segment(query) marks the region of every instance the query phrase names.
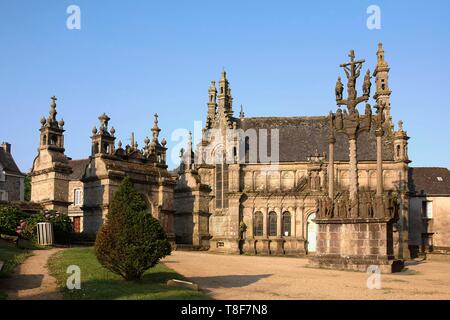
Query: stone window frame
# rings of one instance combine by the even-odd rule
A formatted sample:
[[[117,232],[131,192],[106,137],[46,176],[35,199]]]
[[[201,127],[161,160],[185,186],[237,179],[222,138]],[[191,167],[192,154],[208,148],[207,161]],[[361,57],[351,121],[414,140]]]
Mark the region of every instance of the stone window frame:
[[[290,237],[292,233],[292,216],[290,212],[290,211],[287,210],[283,212],[282,217],[282,236],[285,237]],[[289,223],[286,223],[287,219],[289,219],[288,222]],[[286,236],[286,230],[288,234]]]
[[[278,220],[278,216],[277,212],[273,211],[270,211],[268,214],[268,233],[267,231],[268,236],[273,237],[277,236]]]
[[[254,237],[263,237],[264,235],[264,216],[263,212],[259,211],[257,211],[254,213],[253,232]]]

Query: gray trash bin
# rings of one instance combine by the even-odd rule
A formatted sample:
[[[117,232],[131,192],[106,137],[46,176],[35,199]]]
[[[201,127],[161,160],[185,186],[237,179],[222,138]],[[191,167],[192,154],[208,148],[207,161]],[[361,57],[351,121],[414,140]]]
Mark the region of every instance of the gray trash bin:
[[[42,222],[37,224],[37,228],[38,244],[41,245],[48,246],[53,245],[54,240],[53,239],[53,231],[52,224],[47,222]]]

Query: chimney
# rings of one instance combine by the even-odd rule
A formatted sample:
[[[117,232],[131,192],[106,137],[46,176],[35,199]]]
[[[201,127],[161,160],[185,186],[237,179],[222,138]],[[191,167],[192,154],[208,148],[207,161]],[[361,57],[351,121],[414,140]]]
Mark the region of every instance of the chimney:
[[[7,143],[8,142],[3,142],[1,145],[1,147],[5,152],[10,154],[11,152],[11,144]]]

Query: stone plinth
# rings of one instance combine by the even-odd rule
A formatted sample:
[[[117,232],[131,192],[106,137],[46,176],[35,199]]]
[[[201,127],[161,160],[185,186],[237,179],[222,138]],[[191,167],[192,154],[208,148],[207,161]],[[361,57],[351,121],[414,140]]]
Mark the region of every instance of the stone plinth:
[[[377,265],[382,273],[390,273],[400,271],[403,267],[403,261],[396,259],[394,255],[393,230],[394,221],[391,219],[358,218],[356,219],[316,219],[316,223],[318,224],[317,247],[316,255],[310,259],[312,266],[337,269],[361,271],[366,272],[368,267],[372,265]]]

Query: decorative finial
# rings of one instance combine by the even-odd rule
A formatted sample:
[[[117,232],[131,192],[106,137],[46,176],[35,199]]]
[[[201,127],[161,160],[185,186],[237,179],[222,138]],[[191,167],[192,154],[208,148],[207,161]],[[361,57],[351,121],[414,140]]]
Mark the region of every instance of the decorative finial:
[[[105,113],[102,113],[98,118],[100,122],[100,131],[107,131],[108,127],[108,123],[110,119]]]
[[[150,142],[150,139],[147,137],[149,136],[147,136],[144,141],[145,146],[148,146]]]
[[[154,115],[154,124],[152,130],[153,138],[153,142],[157,142],[158,140],[159,133],[161,130],[158,126],[158,115],[156,112]]]
[[[52,96],[51,99],[50,108],[49,117],[49,121],[48,121],[50,125],[56,123],[56,117],[57,113],[56,108],[56,102],[57,98],[54,96]]]
[[[399,121],[398,122],[398,131],[403,131],[403,121],[401,120]]]
[[[94,134],[94,135],[98,133],[96,132],[98,132],[96,127],[94,126],[92,130],[92,134]]]
[[[243,110],[243,106],[241,103],[240,112],[240,117],[242,120],[245,116],[244,109]]]
[[[40,122],[43,127],[46,123],[46,118],[44,117],[42,117],[40,121]]]
[[[163,140],[162,139],[161,143],[164,148],[167,144],[167,141],[164,137]]]
[[[65,124],[64,119],[61,119],[58,124],[59,124],[59,126],[62,130]]]
[[[114,127],[113,126],[110,130],[111,135],[114,136],[115,135],[115,131],[116,132]]]
[[[122,147],[122,142],[120,139],[118,142],[118,148],[121,149]]]

